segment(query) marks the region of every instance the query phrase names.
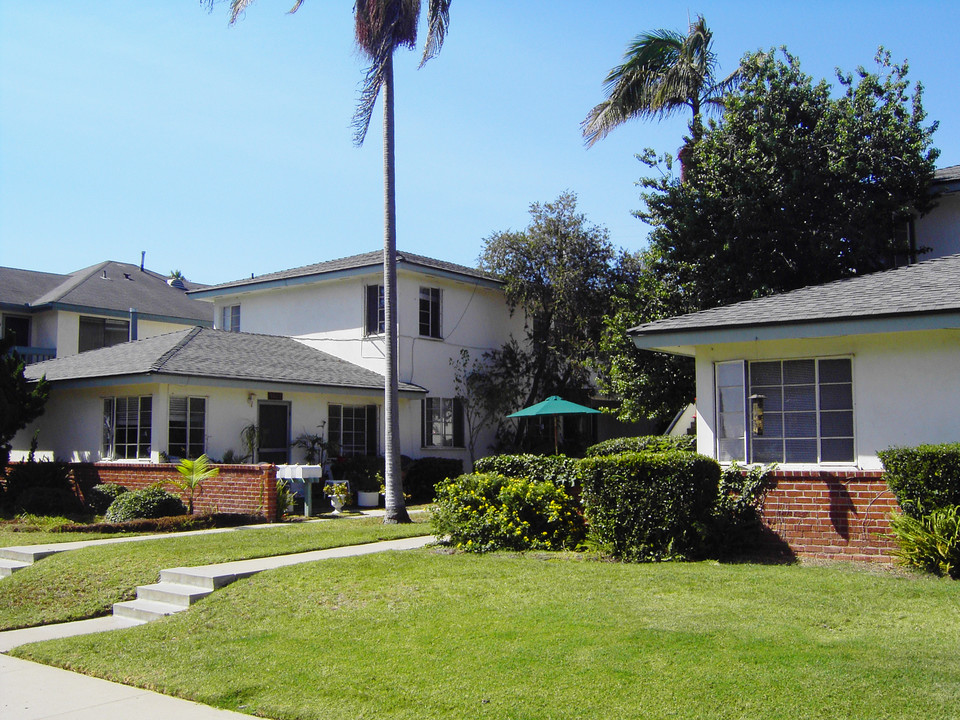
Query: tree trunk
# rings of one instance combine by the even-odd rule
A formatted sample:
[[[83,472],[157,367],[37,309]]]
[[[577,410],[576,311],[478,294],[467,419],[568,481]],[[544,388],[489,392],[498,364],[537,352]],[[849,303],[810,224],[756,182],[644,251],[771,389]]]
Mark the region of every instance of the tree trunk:
[[[394,84],[392,54],[385,63],[383,91],[384,113],[384,138],[383,142],[385,219],[384,234],[384,289],[385,311],[385,368],[386,372],[384,405],[385,415],[385,514],[384,523],[390,524],[410,522],[404,499],[400,464],[399,417],[398,340],[396,248],[395,138],[394,133]]]

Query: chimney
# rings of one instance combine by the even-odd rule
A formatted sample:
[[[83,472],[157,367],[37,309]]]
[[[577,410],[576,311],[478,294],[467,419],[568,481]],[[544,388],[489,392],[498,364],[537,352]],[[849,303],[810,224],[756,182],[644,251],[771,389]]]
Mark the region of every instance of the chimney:
[[[144,271],[145,255],[145,251],[141,251],[141,256],[140,271],[142,272]]]
[[[129,308],[129,340],[134,341],[138,339],[138,311],[134,308]]]

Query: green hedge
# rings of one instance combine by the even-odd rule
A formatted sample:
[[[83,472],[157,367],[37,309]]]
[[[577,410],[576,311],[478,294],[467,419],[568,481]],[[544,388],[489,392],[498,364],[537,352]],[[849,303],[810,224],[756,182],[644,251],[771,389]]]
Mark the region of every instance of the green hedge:
[[[116,498],[121,494],[128,492],[127,488],[121,485],[113,483],[97,484],[86,493],[85,500],[87,505],[95,514],[100,515],[104,514]]]
[[[549,482],[559,486],[570,488],[578,487],[580,483],[580,461],[563,455],[545,456],[530,454],[519,454],[515,455],[495,455],[476,460],[474,468],[476,472],[501,474],[505,476],[527,478],[539,482]]]
[[[202,514],[169,516],[156,518],[140,519],[112,523],[108,522],[81,524],[66,524],[56,527],[53,532],[125,533],[134,532],[174,532],[233,527],[266,523],[266,518],[262,515],[235,513],[206,513]]]
[[[667,453],[631,453],[582,459],[582,499],[592,541],[615,556],[630,561],[644,561],[703,557],[707,551],[719,489],[721,470],[717,461],[697,454],[676,451]]]
[[[513,550],[556,550],[575,547],[584,536],[584,525],[575,500],[562,488],[550,482],[539,482],[524,478],[513,478],[494,473],[474,473],[443,481],[437,488],[436,503],[432,513],[433,533],[459,549],[471,552],[483,552],[500,549]]]
[[[107,509],[104,520],[108,523],[118,523],[138,519],[185,515],[187,510],[181,499],[177,496],[158,488],[150,488],[141,490],[119,494]]]
[[[915,447],[894,447],[877,453],[884,466],[884,478],[896,497],[904,513],[916,519],[932,511],[960,504],[960,443],[934,445],[922,445]]]
[[[675,436],[655,435],[648,436],[613,438],[596,444],[586,449],[584,457],[594,457],[614,455],[629,452],[664,452],[675,451],[696,452],[696,436]]]

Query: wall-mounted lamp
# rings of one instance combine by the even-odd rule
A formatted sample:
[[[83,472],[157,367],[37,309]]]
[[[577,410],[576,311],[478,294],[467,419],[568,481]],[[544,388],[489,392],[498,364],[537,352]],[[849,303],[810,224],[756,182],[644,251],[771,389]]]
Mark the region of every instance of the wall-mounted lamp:
[[[253,392],[249,392],[247,397],[247,401],[248,405],[252,407],[253,406],[253,402],[257,395]]]
[[[755,436],[763,436],[763,416],[765,395],[754,394],[750,396],[752,434]]]

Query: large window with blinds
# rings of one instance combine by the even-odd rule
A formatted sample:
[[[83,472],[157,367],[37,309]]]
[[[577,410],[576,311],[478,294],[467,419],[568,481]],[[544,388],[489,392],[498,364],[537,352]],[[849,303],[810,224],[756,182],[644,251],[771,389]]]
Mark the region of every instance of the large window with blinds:
[[[112,459],[149,459],[151,454],[152,418],[152,396],[135,396],[133,397],[109,397],[103,399],[102,457]]]
[[[171,397],[169,401],[168,444],[168,453],[169,457],[195,459],[205,453],[205,437],[206,398],[200,397]]]
[[[853,463],[855,456],[852,362],[850,358],[825,358],[819,359],[744,361],[716,363],[717,418],[717,456],[720,461],[772,462],[805,464]]]

